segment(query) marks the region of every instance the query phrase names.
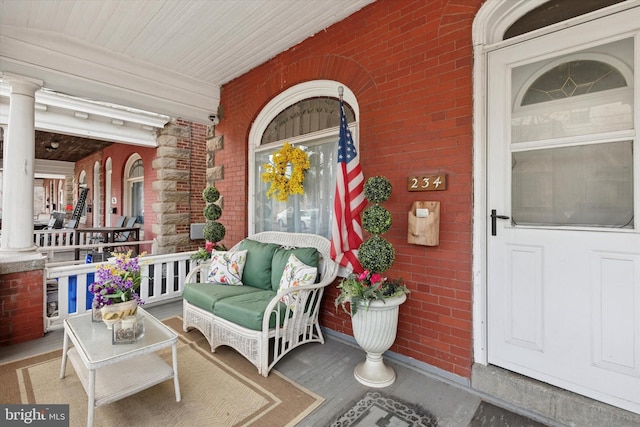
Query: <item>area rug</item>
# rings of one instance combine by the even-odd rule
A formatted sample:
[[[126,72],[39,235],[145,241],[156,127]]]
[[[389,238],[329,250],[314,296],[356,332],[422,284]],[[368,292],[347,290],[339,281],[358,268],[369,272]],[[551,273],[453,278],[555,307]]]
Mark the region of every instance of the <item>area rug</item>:
[[[182,400],[176,403],[173,380],[169,380],[136,394],[113,403],[96,408],[94,426],[205,426],[292,426],[296,424],[322,403],[324,399],[290,380],[273,369],[267,378],[261,376],[253,365],[232,349],[222,346],[212,353],[208,344],[200,332],[193,330],[187,333],[182,332],[182,320],[177,316],[163,321],[178,333],[178,371]],[[59,379],[61,361],[61,349],[48,353],[0,365],[0,404],[69,404],[70,426],[85,426],[87,418],[87,396],[71,364],[68,361],[65,379]],[[169,364],[171,360],[171,348],[158,352]]]
[[[378,392],[368,392],[347,411],[332,423],[330,427],[368,427],[372,426],[381,427],[437,427],[437,419],[430,413],[417,405],[410,404],[393,397],[384,395]]]

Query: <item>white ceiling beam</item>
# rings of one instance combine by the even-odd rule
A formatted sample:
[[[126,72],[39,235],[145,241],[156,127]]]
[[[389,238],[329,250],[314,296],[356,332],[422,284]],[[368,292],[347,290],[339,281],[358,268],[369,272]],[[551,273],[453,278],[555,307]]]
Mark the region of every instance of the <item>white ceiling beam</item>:
[[[208,123],[210,114],[217,112],[220,98],[220,88],[216,85],[210,85],[164,70],[158,70],[146,65],[136,64],[135,60],[120,58],[112,53],[102,52],[97,55],[93,46],[93,52],[76,42],[74,55],[45,47],[36,45],[36,40],[29,42],[0,34],[0,71],[42,80],[46,88],[58,92],[120,105],[126,105],[133,108],[201,123]],[[26,31],[21,35],[25,38],[33,36],[32,32]],[[65,49],[75,41],[64,39]],[[103,63],[105,58],[109,58],[110,63]]]
[[[108,141],[150,147],[157,147],[156,134],[158,130],[163,128],[169,120],[167,116],[89,101],[52,92],[42,90],[36,92],[35,127],[39,130]],[[0,82],[0,124],[8,124],[9,98],[9,85]]]

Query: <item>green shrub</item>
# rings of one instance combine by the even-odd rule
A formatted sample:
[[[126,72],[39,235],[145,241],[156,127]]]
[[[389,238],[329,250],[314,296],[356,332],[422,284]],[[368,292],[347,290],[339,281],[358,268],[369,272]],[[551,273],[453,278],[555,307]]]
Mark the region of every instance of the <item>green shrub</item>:
[[[358,255],[358,259],[364,269],[374,273],[381,273],[389,269],[395,260],[395,251],[391,243],[379,236],[374,236],[362,243],[359,248]]]
[[[390,182],[386,177],[382,176],[377,176],[368,178],[364,185],[364,192],[365,198],[369,201],[373,203],[379,203],[384,202],[388,200],[391,194],[392,190],[392,186]]]
[[[218,189],[214,186],[207,186],[203,191],[202,196],[206,203],[213,203],[217,201],[220,197],[220,193]]]
[[[212,221],[218,220],[221,216],[222,212],[222,210],[219,205],[211,203],[205,207],[205,208],[203,212],[204,216],[207,220]]]
[[[216,243],[222,241],[226,233],[225,227],[220,223],[216,221],[208,221],[205,225],[203,231],[203,235],[206,241]]]
[[[367,207],[363,213],[362,220],[362,225],[365,230],[372,234],[377,235],[385,233],[390,229],[392,222],[392,218],[390,212],[385,208],[377,204]]]

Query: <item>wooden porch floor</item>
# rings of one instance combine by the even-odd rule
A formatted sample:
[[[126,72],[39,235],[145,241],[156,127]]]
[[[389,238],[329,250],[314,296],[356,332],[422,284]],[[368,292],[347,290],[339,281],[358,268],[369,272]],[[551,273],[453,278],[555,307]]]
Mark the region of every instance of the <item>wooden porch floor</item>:
[[[352,375],[354,366],[364,359],[364,351],[337,336],[325,334],[326,342],[322,344],[313,343],[302,346],[294,350],[276,365],[275,369],[284,375],[325,398],[325,402],[298,425],[303,426],[315,427],[327,425],[344,412],[357,400],[370,389],[357,382]],[[387,362],[396,369],[397,379],[392,386],[376,390],[385,394],[394,396],[404,401],[422,406],[437,417],[439,426],[464,427],[468,426],[481,400],[479,395],[469,388],[448,382],[421,371],[386,358]],[[48,333],[40,339],[7,347],[0,347],[0,364],[45,352],[62,348],[63,331],[57,330]],[[162,319],[182,314],[182,302],[178,301],[150,307],[146,309],[157,318]]]

